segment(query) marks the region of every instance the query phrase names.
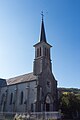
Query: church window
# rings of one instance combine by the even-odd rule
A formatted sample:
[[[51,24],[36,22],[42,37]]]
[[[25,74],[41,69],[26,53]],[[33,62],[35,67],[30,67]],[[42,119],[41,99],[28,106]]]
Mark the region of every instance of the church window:
[[[11,93],[10,98],[10,106],[12,104],[13,98],[13,93]]]
[[[49,50],[47,48],[47,57],[49,57]]]
[[[45,57],[46,55],[46,47],[45,49]]]
[[[5,94],[3,92],[1,99],[1,106],[4,100]]]
[[[47,95],[46,99],[46,103],[49,103],[50,105],[51,101],[50,96]]]
[[[49,81],[47,81],[47,86],[50,87],[51,86],[51,82]]]
[[[37,57],[39,57],[39,48],[37,48]]]
[[[21,91],[20,100],[20,104],[23,104],[23,91]]]
[[[41,46],[40,48],[40,57],[41,55]]]
[[[31,112],[33,112],[33,102],[31,105]]]

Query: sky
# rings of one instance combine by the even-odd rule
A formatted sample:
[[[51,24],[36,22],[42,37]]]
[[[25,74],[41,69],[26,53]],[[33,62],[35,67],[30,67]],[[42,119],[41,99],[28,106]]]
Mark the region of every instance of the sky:
[[[53,46],[51,50],[52,70],[55,77],[58,82],[58,87],[67,87],[80,88],[80,0],[0,0],[0,78],[8,79],[13,77],[28,73],[33,71],[33,63],[35,55],[34,53],[34,49],[33,45],[37,43],[39,40],[40,31],[41,23],[41,11],[45,12],[44,13],[44,23],[47,41],[47,42]]]

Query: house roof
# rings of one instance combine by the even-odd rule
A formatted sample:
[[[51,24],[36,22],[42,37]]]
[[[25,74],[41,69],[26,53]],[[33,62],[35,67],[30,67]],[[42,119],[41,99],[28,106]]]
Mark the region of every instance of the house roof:
[[[7,85],[10,85],[19,83],[32,81],[37,79],[37,76],[33,75],[33,73],[30,73],[22,75],[12,78],[5,80],[7,81]]]

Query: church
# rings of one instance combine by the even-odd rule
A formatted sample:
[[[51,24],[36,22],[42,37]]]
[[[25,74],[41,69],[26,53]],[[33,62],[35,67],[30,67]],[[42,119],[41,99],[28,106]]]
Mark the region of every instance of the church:
[[[42,17],[41,26],[40,37],[39,42],[34,45],[35,51],[35,57],[33,63],[33,69],[32,73],[25,74],[15,77],[8,79],[0,79],[0,112],[33,112],[56,111],[57,109],[57,82],[52,72],[52,66],[51,59],[50,50],[52,46],[47,42],[44,25],[43,15]]]

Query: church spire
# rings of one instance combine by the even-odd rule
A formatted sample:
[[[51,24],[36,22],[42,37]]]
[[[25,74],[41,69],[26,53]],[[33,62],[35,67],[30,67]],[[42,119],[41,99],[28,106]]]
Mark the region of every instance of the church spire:
[[[52,68],[50,54],[50,49],[52,46],[51,45],[47,43],[46,38],[44,26],[43,16],[43,12],[42,14],[42,21],[41,26],[40,41],[36,44],[34,45],[35,49],[35,55],[34,64],[33,71],[34,75],[38,75],[42,73],[46,68],[49,68],[52,73]]]
[[[43,13],[44,12],[41,13],[42,17],[41,29],[40,38],[40,42],[46,42],[46,38],[44,26],[43,15],[44,17]]]

